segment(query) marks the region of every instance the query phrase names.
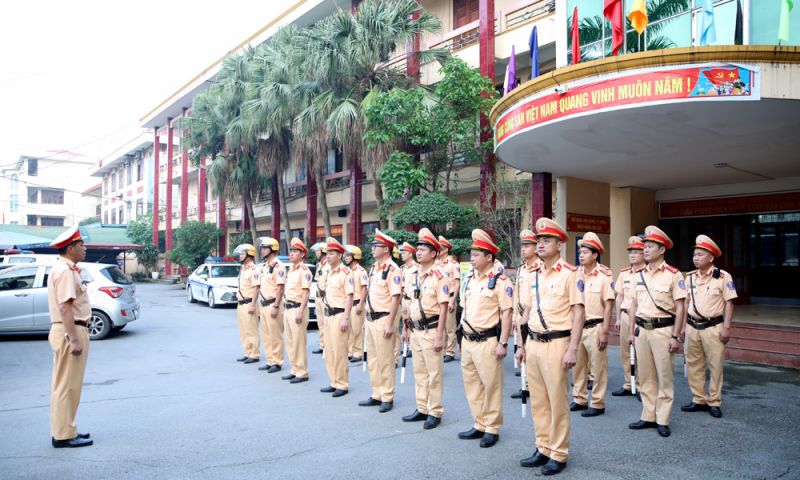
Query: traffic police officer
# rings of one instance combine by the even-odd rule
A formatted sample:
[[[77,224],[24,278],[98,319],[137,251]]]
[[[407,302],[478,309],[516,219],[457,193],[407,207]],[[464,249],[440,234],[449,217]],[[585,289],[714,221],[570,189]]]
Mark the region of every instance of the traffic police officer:
[[[461,288],[461,268],[459,262],[449,254],[453,246],[446,238],[440,235],[438,238],[441,248],[439,255],[439,265],[445,272],[449,278],[450,284],[450,301],[448,305],[448,316],[445,330],[446,338],[444,362],[447,363],[455,360],[456,334],[456,308],[459,300],[459,296]]]
[[[284,360],[284,324],[282,300],[286,278],[286,267],[277,257],[280,248],[277,240],[270,237],[261,237],[259,245],[264,262],[261,267],[260,280],[260,323],[266,359],[266,364],[258,369],[273,373],[280,371]]]
[[[315,305],[320,306],[324,304],[325,288],[327,276],[329,269],[327,261],[327,246],[322,246],[315,252],[319,259],[314,277],[314,281],[317,283]],[[318,348],[312,351],[313,354],[322,354],[324,349],[324,334],[325,308],[316,308],[316,315],[318,327]]]
[[[333,237],[328,237],[327,242],[327,256],[328,270],[325,283],[325,294],[323,298],[325,313],[325,321],[324,328],[326,333],[325,362],[331,385],[320,390],[324,393],[332,393],[332,397],[340,397],[347,394],[349,390],[348,353],[348,345],[350,322],[354,291],[354,283],[351,270],[342,264],[342,257],[345,251],[344,246]]]
[[[539,260],[536,254],[536,245],[537,239],[535,233],[529,229],[525,229],[520,232],[520,252],[523,263],[518,270],[514,294],[514,302],[515,309],[513,326],[515,333],[522,323],[525,309],[530,305],[530,291],[534,274],[534,268]],[[517,333],[515,336],[515,353],[522,345],[522,338]],[[523,394],[521,389],[510,396],[514,399],[520,399]]]
[[[614,285],[617,296],[615,304],[617,310],[615,327],[619,330],[620,338],[620,356],[624,373],[624,383],[621,388],[612,392],[612,396],[632,396],[631,383],[631,369],[629,343],[630,321],[629,313],[634,293],[634,287],[638,280],[637,275],[645,266],[643,250],[645,245],[639,236],[633,236],[628,239],[627,251],[630,266],[621,270]]]
[[[364,299],[366,295],[367,285],[368,281],[367,276],[367,272],[360,264],[362,257],[362,252],[359,247],[352,245],[347,245],[344,257],[344,263],[352,271],[354,286],[354,294],[353,307],[351,310],[351,321],[349,331],[349,352],[348,357],[351,362],[356,362],[362,360],[363,352],[365,348],[364,341]]]
[[[397,243],[394,239],[377,229],[371,247],[375,262],[370,270],[367,295],[367,360],[372,391],[368,399],[359,403],[360,406],[379,406],[379,412],[383,413],[392,410],[395,393],[395,346],[397,331],[397,321],[400,303],[402,277],[400,269],[391,258],[390,253]]]
[[[256,310],[256,303],[259,292],[259,274],[258,269],[254,262],[254,258],[256,254],[255,247],[250,244],[240,244],[234,251],[234,255],[238,255],[242,266],[238,277],[237,306],[236,317],[240,335],[244,356],[236,360],[245,364],[255,363],[259,361],[260,352],[258,322],[258,316]]]
[[[540,261],[535,267],[533,282],[531,286],[531,306],[527,308],[523,320],[529,334],[524,348],[518,350],[517,357],[520,362],[526,362],[527,382],[531,395],[531,408],[535,432],[536,448],[533,455],[520,461],[522,467],[542,467],[542,473],[546,475],[558,474],[565,468],[569,454],[570,426],[569,401],[569,371],[575,364],[584,322],[583,289],[576,267],[563,260],[561,254],[568,237],[565,229],[550,218],[541,218],[536,221],[537,251]],[[524,332],[520,332],[520,337],[525,338]]]
[[[666,438],[670,435],[669,421],[674,395],[673,369],[674,365],[674,353],[678,351],[679,336],[685,308],[686,289],[683,277],[679,270],[665,263],[664,253],[674,245],[672,241],[659,227],[649,226],[645,229],[644,256],[649,265],[639,272],[631,307],[631,316],[636,322],[631,322],[629,342],[635,345],[638,389],[640,393],[643,408],[640,420],[629,425],[632,430],[656,428],[659,435]]]
[[[71,448],[89,446],[94,443],[89,434],[77,432],[76,417],[80,401],[86,364],[89,351],[89,336],[87,328],[91,315],[91,308],[86,285],[82,282],[81,271],[77,264],[85,259],[86,247],[76,224],[57,237],[50,245],[56,248],[59,253],[58,259],[54,262],[47,281],[48,303],[51,325],[48,340],[53,353],[53,362],[50,407],[51,445],[56,448]]]
[[[503,359],[507,353],[509,336],[511,332],[513,291],[512,282],[504,275],[497,275],[493,269],[493,264],[500,249],[485,231],[478,229],[472,231],[472,240],[470,259],[473,269],[472,275],[468,278],[461,304],[463,309],[460,328],[462,332],[461,353],[461,366],[465,392],[474,421],[474,427],[457,435],[461,439],[481,439],[480,446],[486,448],[493,446],[499,440],[499,429],[503,422]]]
[[[400,335],[397,342],[399,344],[401,338],[404,334],[404,329],[409,317],[409,307],[411,299],[415,275],[418,271],[420,266],[415,260],[416,254],[416,248],[407,242],[404,242],[400,248],[400,252],[402,263],[400,267],[402,274],[401,290],[402,290],[399,327]],[[396,358],[399,354],[399,345],[396,345]],[[407,356],[411,356],[411,348],[407,352]]]
[[[733,279],[729,273],[714,266],[714,259],[722,256],[721,248],[707,235],[699,235],[696,239],[693,255],[693,264],[698,269],[688,274],[689,294],[686,299],[686,313],[688,317],[688,327],[684,322],[684,329],[686,342],[685,349],[688,382],[692,393],[692,402],[680,408],[684,412],[708,411],[711,416],[717,418],[723,416],[720,407],[723,382],[723,367],[725,346],[730,338],[730,330],[734,308],[733,301],[737,296]],[[709,382],[708,391],[705,390],[706,367],[709,371]]]
[[[283,317],[288,358],[291,365],[290,374],[282,377],[283,380],[288,380],[293,384],[301,383],[308,380],[307,329],[309,319],[308,302],[312,280],[312,276],[308,267],[304,262],[308,250],[304,243],[297,238],[292,238],[289,245],[289,259],[291,263],[285,284]],[[317,311],[318,315],[321,309],[318,303]]]

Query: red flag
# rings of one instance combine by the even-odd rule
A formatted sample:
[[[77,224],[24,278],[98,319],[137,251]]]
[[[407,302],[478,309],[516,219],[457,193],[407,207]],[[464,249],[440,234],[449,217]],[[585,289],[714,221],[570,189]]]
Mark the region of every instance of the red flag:
[[[603,14],[605,18],[609,19],[612,25],[612,55],[617,55],[621,48],[623,43],[623,23],[622,0],[604,0],[604,5]]]
[[[725,83],[733,83],[738,80],[740,80],[739,69],[735,67],[733,68],[715,68],[703,71],[704,76],[715,86],[719,86]]]
[[[571,31],[572,45],[572,52],[573,64],[580,63],[580,46],[578,22],[578,10],[577,5],[574,9]]]

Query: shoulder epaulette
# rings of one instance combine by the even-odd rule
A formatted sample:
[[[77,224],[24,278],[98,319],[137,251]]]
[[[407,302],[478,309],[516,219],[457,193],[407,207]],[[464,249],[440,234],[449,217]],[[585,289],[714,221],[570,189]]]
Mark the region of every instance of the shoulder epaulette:
[[[698,270],[695,269],[695,270],[690,271],[685,274],[687,275],[692,275],[697,274]]]
[[[435,268],[430,271],[438,278],[442,278],[443,276],[443,274],[441,270],[437,268]]]
[[[631,271],[632,269],[632,267],[625,267],[620,270],[621,274],[623,272]]]
[[[497,278],[501,278],[499,279],[505,280],[509,278],[506,275],[502,274],[501,274],[497,276],[499,277]]]
[[[670,271],[672,273],[678,273],[679,271],[680,270],[674,267],[669,265],[665,265],[666,270]]]
[[[301,268],[302,269],[308,270],[308,268],[305,264],[301,263],[299,264]]]
[[[576,266],[571,264],[567,262],[563,262],[564,266],[572,271],[576,271],[577,269],[577,267]]]

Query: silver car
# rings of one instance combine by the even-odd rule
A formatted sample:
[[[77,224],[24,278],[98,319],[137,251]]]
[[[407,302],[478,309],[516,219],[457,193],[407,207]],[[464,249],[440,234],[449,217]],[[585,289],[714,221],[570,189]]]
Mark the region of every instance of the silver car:
[[[53,264],[48,262],[21,265],[8,268],[0,271],[0,333],[35,333],[48,331],[51,323],[49,312],[47,290],[47,279]],[[87,287],[92,313],[88,328],[90,339],[97,340],[105,338],[114,330],[121,330],[130,322],[139,318],[139,301],[135,294],[135,286],[127,276],[115,265],[82,262],[77,265],[81,268],[81,275]]]

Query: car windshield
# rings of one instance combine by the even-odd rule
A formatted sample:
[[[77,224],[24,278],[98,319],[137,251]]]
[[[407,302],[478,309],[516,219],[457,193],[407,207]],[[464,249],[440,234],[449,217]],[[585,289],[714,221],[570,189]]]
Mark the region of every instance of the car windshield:
[[[211,266],[211,278],[224,278],[237,277],[239,274],[240,266],[236,265],[220,265],[216,266]]]
[[[102,275],[113,282],[120,285],[128,285],[132,283],[130,279],[116,266],[109,266],[101,270]]]

